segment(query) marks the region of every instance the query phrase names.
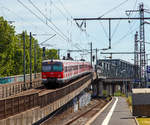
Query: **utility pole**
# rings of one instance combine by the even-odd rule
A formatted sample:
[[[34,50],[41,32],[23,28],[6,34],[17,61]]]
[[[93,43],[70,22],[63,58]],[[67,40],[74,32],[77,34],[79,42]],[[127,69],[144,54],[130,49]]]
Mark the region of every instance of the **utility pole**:
[[[97,64],[97,51],[98,51],[96,47],[96,66]]]
[[[96,76],[97,74],[97,47],[96,50],[96,68],[95,66],[96,70]]]
[[[144,7],[143,3],[139,5],[139,9],[140,17],[141,18],[140,21],[140,72],[141,70],[140,74],[140,78],[142,86],[142,87],[146,87],[146,74],[145,69],[146,71],[145,62],[145,37],[144,22],[144,9],[143,5]]]
[[[109,45],[108,49],[111,49],[111,20],[109,20]]]
[[[32,88],[32,35],[30,31],[30,88]]]
[[[146,19],[144,16],[144,6],[142,2],[139,6],[139,10],[129,10],[125,12],[139,12],[140,18],[140,33],[139,31],[140,35],[140,40],[139,38],[140,46],[140,76],[139,74],[140,80],[140,86],[142,87],[146,87],[146,68],[145,53],[145,36],[144,23],[144,19]]]
[[[57,50],[58,58],[59,60],[60,58],[60,49]]]
[[[146,19],[144,16],[144,6],[142,2],[139,6],[139,10],[129,10],[125,12],[139,12],[140,18],[140,28],[139,26],[140,30],[139,29],[140,36],[140,40],[139,38],[140,46],[140,77],[139,75],[140,79],[140,86],[142,87],[146,87],[146,74],[145,70],[146,72],[146,68],[145,53],[145,36],[144,23],[144,19]]]
[[[91,67],[92,65],[92,42],[90,43],[91,53]]]
[[[34,42],[34,78],[36,78],[36,45],[37,47],[35,40]]]
[[[24,75],[24,89],[26,89],[26,72],[25,59],[25,32],[23,32],[23,50],[24,54],[23,61],[23,65],[24,69],[23,67],[24,71],[23,69]]]
[[[138,43],[138,33],[136,30],[135,39],[134,52],[134,76],[135,82],[139,82],[136,80],[139,80],[139,56]]]
[[[45,49],[47,48],[43,47],[43,61],[45,58]]]
[[[139,59],[138,56],[138,51],[139,53],[138,48],[138,32],[136,32],[135,36],[135,40],[134,53],[134,65],[137,66],[138,66]]]

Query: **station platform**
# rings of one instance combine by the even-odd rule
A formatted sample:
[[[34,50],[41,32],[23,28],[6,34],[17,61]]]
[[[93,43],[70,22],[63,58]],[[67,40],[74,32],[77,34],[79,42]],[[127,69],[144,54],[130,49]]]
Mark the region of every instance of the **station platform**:
[[[111,102],[106,106],[105,106],[103,110],[98,112],[86,125],[136,125],[136,122],[130,111],[130,110],[126,101],[126,98],[124,97],[113,97]]]

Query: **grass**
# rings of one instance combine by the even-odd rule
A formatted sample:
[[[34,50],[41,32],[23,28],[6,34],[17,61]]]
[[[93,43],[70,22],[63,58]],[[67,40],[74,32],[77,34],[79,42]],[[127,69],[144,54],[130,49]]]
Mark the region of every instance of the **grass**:
[[[107,91],[105,90],[103,90],[103,96],[106,97],[107,97]]]
[[[113,98],[111,96],[107,96],[106,100],[109,101]]]
[[[130,108],[132,105],[132,98],[133,97],[129,96],[128,95],[127,102]]]
[[[136,118],[139,124],[140,125],[150,125],[150,118]]]

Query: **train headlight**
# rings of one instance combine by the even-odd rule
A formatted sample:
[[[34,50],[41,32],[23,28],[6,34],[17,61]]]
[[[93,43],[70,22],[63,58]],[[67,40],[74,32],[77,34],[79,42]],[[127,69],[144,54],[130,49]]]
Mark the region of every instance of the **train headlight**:
[[[41,76],[44,77],[46,77],[46,75]]]

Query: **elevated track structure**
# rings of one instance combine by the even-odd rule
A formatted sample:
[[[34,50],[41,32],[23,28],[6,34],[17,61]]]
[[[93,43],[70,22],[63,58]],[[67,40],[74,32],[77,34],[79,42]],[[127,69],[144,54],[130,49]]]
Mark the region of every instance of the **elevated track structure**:
[[[14,124],[17,125],[30,125],[42,119],[51,113],[55,111],[65,104],[69,102],[71,100],[86,88],[90,85],[93,80],[96,79],[96,75],[94,75],[90,74],[78,79],[70,84],[61,88],[50,90],[44,90],[44,91],[36,89],[31,89],[30,91],[26,91],[21,94],[8,98],[4,98],[0,100],[0,107],[1,105],[0,113],[1,111],[0,118],[0,124],[7,125],[5,124],[10,125]]]

